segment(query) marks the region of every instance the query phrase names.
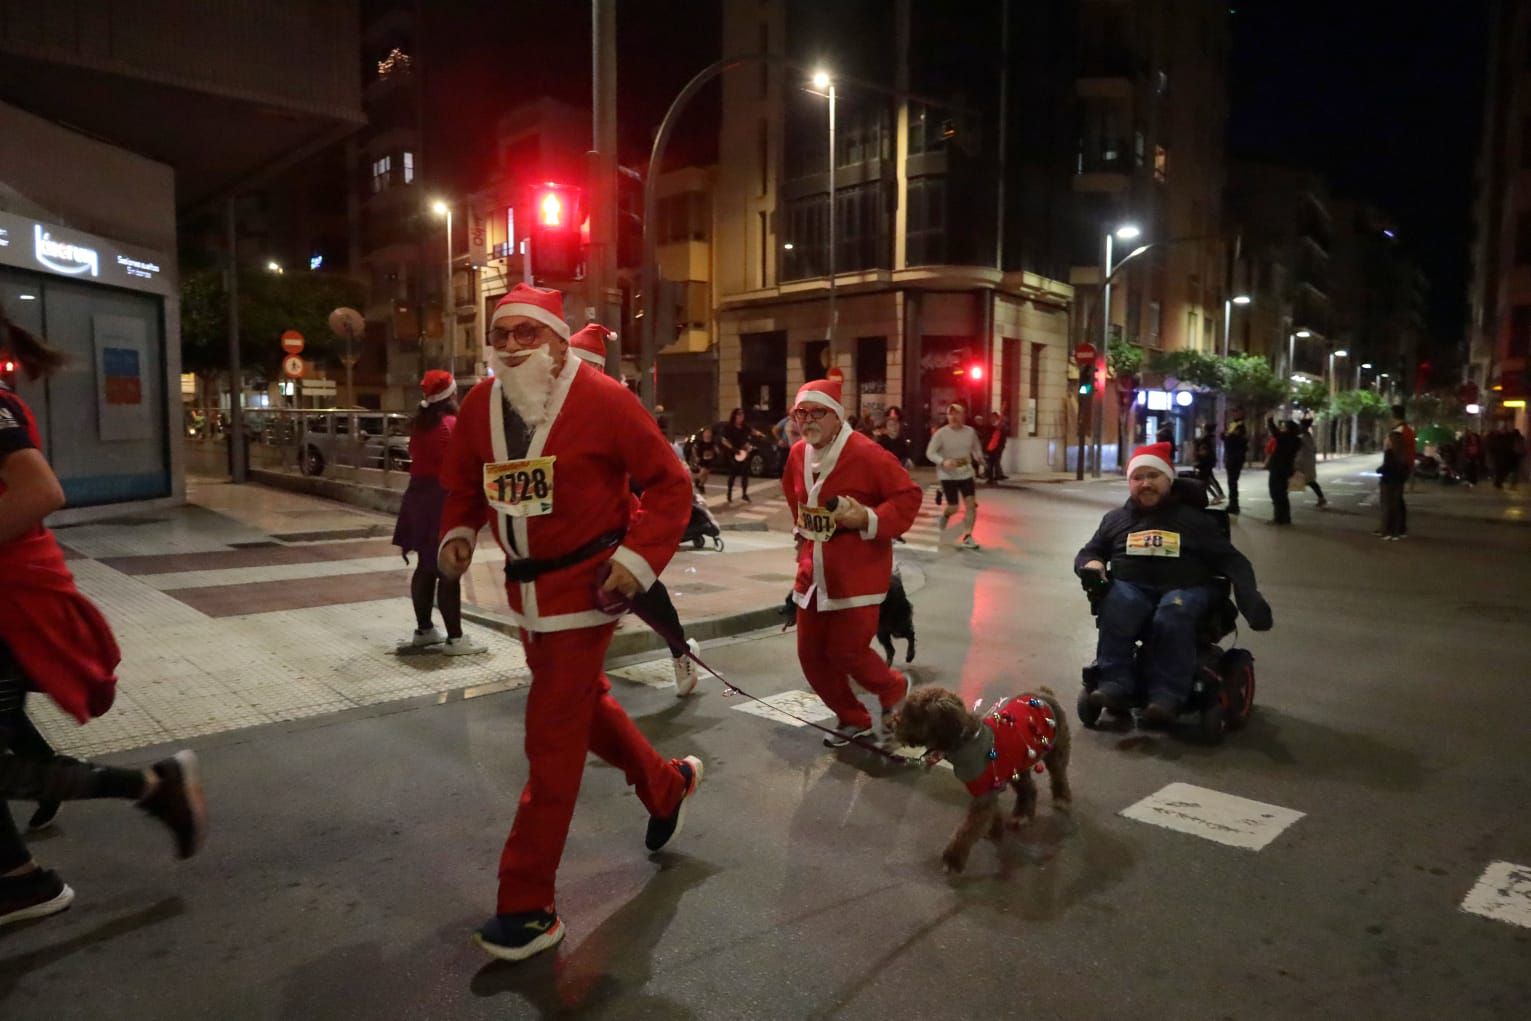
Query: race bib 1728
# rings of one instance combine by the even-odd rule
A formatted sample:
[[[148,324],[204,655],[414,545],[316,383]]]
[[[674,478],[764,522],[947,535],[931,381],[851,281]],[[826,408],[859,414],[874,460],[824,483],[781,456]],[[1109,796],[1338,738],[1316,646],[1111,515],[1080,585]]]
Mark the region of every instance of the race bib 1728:
[[[821,507],[800,506],[797,527],[800,534],[811,541],[826,542],[835,535],[836,525],[830,511]]]
[[[517,517],[541,516],[552,512],[554,504],[554,466],[556,455],[484,464],[483,469],[484,493],[491,507],[498,512]]]
[[[1180,534],[1172,531],[1154,529],[1130,533],[1127,537],[1125,553],[1129,556],[1153,556],[1178,558],[1180,554]]]

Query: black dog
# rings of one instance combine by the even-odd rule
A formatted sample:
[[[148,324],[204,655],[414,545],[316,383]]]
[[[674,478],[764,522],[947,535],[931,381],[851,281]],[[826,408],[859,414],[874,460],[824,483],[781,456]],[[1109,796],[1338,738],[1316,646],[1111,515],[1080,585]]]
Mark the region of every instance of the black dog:
[[[895,570],[892,575],[888,592],[879,609],[877,638],[884,650],[887,664],[891,666],[895,655],[893,639],[907,639],[905,662],[913,662],[916,650],[916,638],[913,620],[913,608],[906,594],[899,572]],[[789,592],[780,611],[784,621],[783,630],[795,623],[797,607],[792,596]]]

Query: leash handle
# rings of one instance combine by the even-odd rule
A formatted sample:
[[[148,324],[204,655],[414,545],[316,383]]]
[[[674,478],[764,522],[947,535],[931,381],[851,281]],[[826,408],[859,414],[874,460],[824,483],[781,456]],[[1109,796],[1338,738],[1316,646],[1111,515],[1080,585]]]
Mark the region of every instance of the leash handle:
[[[603,587],[613,572],[609,559],[597,567],[595,597],[598,610],[617,618],[632,609],[631,601],[619,593]]]

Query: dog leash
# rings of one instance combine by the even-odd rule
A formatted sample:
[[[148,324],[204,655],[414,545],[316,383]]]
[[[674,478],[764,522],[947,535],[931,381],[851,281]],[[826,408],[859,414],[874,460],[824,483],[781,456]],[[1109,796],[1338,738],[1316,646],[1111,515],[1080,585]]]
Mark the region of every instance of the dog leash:
[[[716,678],[725,688],[725,695],[736,694],[807,726],[842,739],[847,743],[903,765],[921,765],[922,759],[903,756],[888,750],[875,742],[855,737],[784,710],[737,686],[690,649],[687,644],[626,599],[612,599],[609,592],[602,598],[602,590],[598,587],[598,601],[603,612],[612,613],[620,606],[635,616],[659,636],[671,648],[683,648],[685,657]],[[610,568],[604,563],[598,573],[597,586],[603,584]]]

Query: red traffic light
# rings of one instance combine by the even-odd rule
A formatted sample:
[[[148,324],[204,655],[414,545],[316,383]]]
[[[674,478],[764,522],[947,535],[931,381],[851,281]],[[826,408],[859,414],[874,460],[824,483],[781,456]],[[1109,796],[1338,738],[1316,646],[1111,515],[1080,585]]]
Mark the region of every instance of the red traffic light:
[[[550,188],[539,191],[536,203],[536,216],[538,225],[545,228],[558,228],[565,225],[567,217],[564,198],[558,190]]]
[[[14,360],[7,359],[2,363],[0,363],[0,374],[7,375],[11,375],[15,373],[17,366]]]
[[[970,366],[967,373],[969,378],[974,381],[981,381],[984,376],[984,370],[982,366],[978,364]]]

